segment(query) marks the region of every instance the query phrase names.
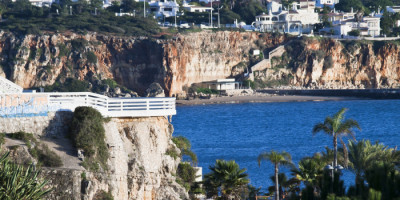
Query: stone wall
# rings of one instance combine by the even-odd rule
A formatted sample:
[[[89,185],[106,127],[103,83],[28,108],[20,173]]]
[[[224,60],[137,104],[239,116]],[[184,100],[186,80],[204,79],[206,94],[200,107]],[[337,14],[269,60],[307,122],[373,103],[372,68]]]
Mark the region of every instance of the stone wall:
[[[0,132],[9,133],[13,133],[21,131],[41,136],[50,135],[61,135],[67,132],[69,128],[69,123],[72,118],[73,114],[72,112],[49,112],[47,116],[28,117],[6,118],[0,118]]]

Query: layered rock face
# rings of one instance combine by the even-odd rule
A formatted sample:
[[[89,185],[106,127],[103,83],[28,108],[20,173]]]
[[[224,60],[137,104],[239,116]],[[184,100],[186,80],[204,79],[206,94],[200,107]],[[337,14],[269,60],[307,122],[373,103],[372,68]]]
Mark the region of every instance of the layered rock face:
[[[164,48],[164,65],[167,69],[165,80],[165,85],[169,96],[176,94],[184,93],[183,88],[191,86],[191,84],[214,80],[221,78],[233,77],[243,73],[250,59],[250,49],[262,49],[276,46],[288,39],[283,36],[279,36],[275,37],[269,34],[262,34],[254,32],[213,32],[202,32],[185,35],[179,35],[175,41],[168,42]],[[242,62],[247,64],[240,66],[237,65]]]
[[[369,88],[395,88],[400,86],[400,49],[396,42],[366,41],[337,41],[328,39],[318,40],[309,38],[294,41],[285,46],[286,52],[279,58],[273,59],[273,64],[271,68],[255,73],[259,79],[266,81],[272,81],[285,80],[285,85],[307,88],[334,89]]]
[[[223,31],[217,32],[204,31],[196,33],[180,34],[170,40],[162,40],[98,35],[94,34],[79,35],[70,33],[37,36],[33,35],[19,36],[10,33],[0,32],[0,75],[5,77],[25,88],[50,85],[57,80],[62,81],[69,77],[88,81],[95,85],[97,80],[108,79],[114,79],[120,84],[139,93],[143,97],[147,88],[154,82],[159,83],[164,89],[166,96],[173,96],[184,95],[188,87],[195,83],[214,80],[220,78],[235,77],[247,72],[247,68],[257,63],[256,58],[251,56],[251,49],[260,49],[267,53],[274,48],[282,44],[286,44],[287,54],[281,58],[273,61],[272,66],[255,74],[256,78],[266,81],[273,81],[292,86],[315,88],[374,88],[395,87],[399,82],[398,75],[399,47],[396,43],[384,42],[343,42],[326,39],[301,39],[302,45],[297,40],[287,43],[294,38],[288,38],[284,35],[277,35],[252,32],[233,32]]]
[[[250,49],[262,49],[275,46],[286,40],[284,36],[274,37],[269,34],[230,32],[206,32],[202,32],[178,35],[172,40],[158,40],[143,38],[133,38],[106,36],[93,34],[81,35],[64,33],[60,34],[38,36],[34,35],[18,36],[11,33],[0,32],[0,76],[6,77],[24,88],[52,85],[56,80],[64,81],[67,77],[90,81],[94,84],[97,80],[108,79],[115,79],[118,83],[143,95],[150,84],[157,81],[164,88],[167,96],[171,96],[182,93],[184,87],[195,83],[233,76],[243,73],[247,65],[237,66],[241,62],[245,63],[249,62]]]

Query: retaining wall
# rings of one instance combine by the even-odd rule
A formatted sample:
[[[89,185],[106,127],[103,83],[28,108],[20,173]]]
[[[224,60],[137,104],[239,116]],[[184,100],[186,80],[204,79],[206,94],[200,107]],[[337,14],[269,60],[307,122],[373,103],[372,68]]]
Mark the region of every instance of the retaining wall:
[[[47,116],[26,117],[8,118],[0,118],[0,133],[13,133],[21,131],[41,136],[46,136],[58,135],[63,134],[68,132],[69,124],[73,116],[73,112],[49,112]]]

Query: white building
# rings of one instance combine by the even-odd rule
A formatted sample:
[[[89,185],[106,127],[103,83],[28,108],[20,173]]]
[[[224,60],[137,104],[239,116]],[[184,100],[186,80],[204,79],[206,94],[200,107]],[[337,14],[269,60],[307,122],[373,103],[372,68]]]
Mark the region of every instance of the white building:
[[[288,10],[281,10],[277,12],[273,12],[270,10],[269,14],[264,14],[256,16],[256,21],[251,24],[262,32],[278,31],[280,32],[293,33],[312,33],[313,25],[320,22],[317,11],[315,12],[315,1],[300,0],[300,3],[293,3],[292,7]]]
[[[356,21],[355,15],[358,14],[352,11],[348,13],[340,12],[336,12],[328,13],[328,21],[332,22],[332,27],[328,27],[320,30],[322,32],[331,33],[332,31],[334,35],[340,35],[347,36],[350,31],[357,30],[360,32],[360,36],[370,36],[375,37],[380,35],[380,19],[381,15],[373,13],[369,16],[364,16],[360,21]]]
[[[219,90],[231,90],[238,89],[240,85],[240,83],[235,81],[235,79],[218,79],[214,81],[204,82],[200,85],[205,88]]]
[[[316,7],[319,8],[324,8],[322,7],[327,6],[331,8],[334,8],[335,4],[339,3],[339,0],[316,0]]]
[[[153,12],[156,17],[160,18],[165,17],[169,17],[178,15],[179,11],[179,4],[175,1],[162,0],[158,1],[150,1],[149,5],[150,7],[150,11]]]
[[[182,7],[183,7],[184,11],[185,10],[189,12],[195,12],[199,13],[206,12],[211,12],[211,10],[214,10],[210,7],[201,6],[191,5],[187,3],[185,1]]]
[[[54,0],[29,0],[30,3],[35,6],[41,7],[46,6],[46,7],[50,7],[53,2],[54,4]],[[16,2],[16,0],[12,0],[12,2]]]

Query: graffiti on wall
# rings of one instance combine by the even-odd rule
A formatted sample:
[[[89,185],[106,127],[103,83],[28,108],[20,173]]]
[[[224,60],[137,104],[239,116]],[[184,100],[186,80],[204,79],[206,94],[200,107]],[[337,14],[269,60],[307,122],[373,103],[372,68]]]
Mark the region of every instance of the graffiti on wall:
[[[4,94],[0,96],[0,117],[5,118],[25,117],[42,116],[47,116],[48,112],[57,110],[58,107],[49,105],[48,99],[48,95],[34,94],[12,94],[8,95]]]

